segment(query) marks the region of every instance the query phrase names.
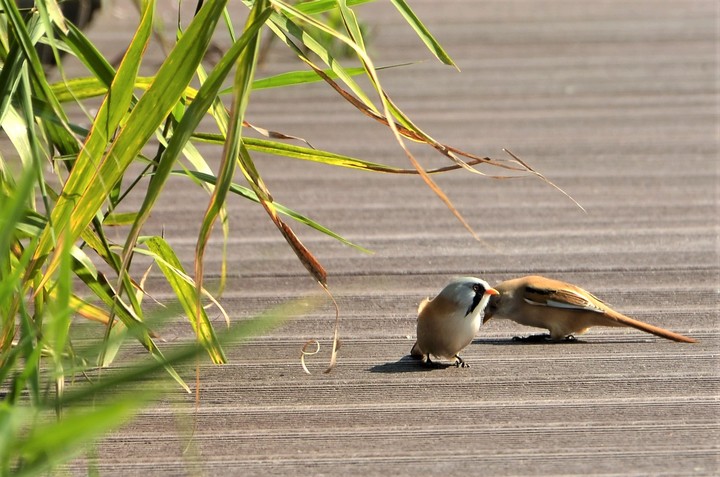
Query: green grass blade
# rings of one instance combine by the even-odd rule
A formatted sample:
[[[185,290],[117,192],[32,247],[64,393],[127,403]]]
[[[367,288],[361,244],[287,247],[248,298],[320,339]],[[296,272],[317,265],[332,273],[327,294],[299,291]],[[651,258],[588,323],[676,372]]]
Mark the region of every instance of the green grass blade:
[[[253,90],[265,89],[312,83],[323,80],[318,74],[313,71],[293,71],[291,72],[281,73],[276,75],[264,78],[258,79],[253,82]],[[346,68],[346,73],[351,76],[357,76],[365,73],[364,68],[355,67],[357,68]],[[334,79],[338,79],[338,75],[331,68],[323,71],[330,77]]]
[[[0,270],[6,270],[8,257],[5,253],[11,249],[11,245],[15,238],[17,224],[21,223],[25,216],[28,205],[34,191],[35,175],[33,169],[27,169],[21,176],[19,182],[9,191],[13,193],[7,195],[0,189]],[[3,180],[4,171],[0,169],[0,180]]]
[[[417,170],[399,168],[330,152],[306,147],[287,144],[263,139],[245,137],[244,142],[245,146],[250,150],[285,157],[315,162],[328,165],[372,172],[392,174],[417,174]],[[220,144],[224,143],[224,138],[218,134],[200,133],[195,133],[194,138],[207,143]],[[437,172],[429,169],[428,173]]]
[[[419,37],[431,52],[443,63],[454,67],[459,70],[456,64],[430,32],[416,15],[405,0],[391,0],[397,9],[415,31]]]
[[[346,0],[337,0],[337,2],[343,22],[350,37],[358,46],[361,50],[365,51],[365,46],[363,36],[355,14],[348,6]]]
[[[313,15],[326,12],[337,7],[337,0],[313,0],[297,4],[296,8],[300,11],[308,15]],[[349,0],[346,2],[348,6],[354,6],[375,1],[376,0]]]
[[[0,113],[3,113],[12,96],[4,96],[12,90],[12,83],[16,83],[19,73],[19,69],[25,62],[30,63],[30,68],[34,68],[36,74],[44,77],[41,64],[34,46],[32,35],[30,29],[34,31],[38,24],[35,17],[26,25],[14,1],[10,0],[0,0],[3,12],[3,21],[8,23],[13,34],[12,38],[11,53],[3,66],[3,70],[0,76],[0,92],[4,93],[0,100]]]
[[[75,56],[107,87],[111,85],[116,74],[115,70],[97,49],[93,43],[76,27],[72,23],[68,23],[68,30],[66,35],[62,36],[63,41],[71,48]]]
[[[27,390],[31,404],[34,406],[38,405],[41,400],[40,391],[40,375],[42,371],[40,367],[42,347],[37,345],[40,340],[40,332],[36,325],[37,320],[41,320],[42,310],[38,309],[33,310],[34,316],[31,317],[25,302],[21,300],[19,308],[19,313],[20,335],[19,341],[20,351],[24,362],[24,366],[13,381],[12,400],[19,399],[22,392]]]
[[[57,66],[62,69],[62,64],[60,60],[59,49],[54,31],[55,27],[62,31],[67,31],[66,21],[56,0],[47,0],[44,2],[36,2],[35,6],[38,10],[42,24],[44,28],[45,38],[45,44],[49,46]]]
[[[20,157],[22,163],[27,165],[32,163],[32,149],[28,137],[27,124],[13,107],[8,107],[1,124],[3,130],[13,144],[15,150]]]
[[[278,212],[329,236],[341,242],[362,252],[371,254],[373,252],[365,248],[350,241],[338,234],[305,216],[277,202],[272,202]],[[210,174],[194,171],[176,170],[173,174],[197,179],[213,185],[216,183],[216,177]],[[249,188],[233,183],[228,191],[241,196],[254,202],[261,202],[255,192]]]
[[[118,427],[139,411],[154,394],[144,391],[92,408],[65,414],[61,421],[36,425],[28,436],[24,436],[16,440],[13,446],[13,453],[22,459],[24,465],[12,475],[20,477],[41,475],[43,473],[78,454],[87,445],[114,428]]]
[[[103,225],[108,226],[112,226],[131,225],[136,219],[139,213],[135,212],[131,212],[119,213],[114,212],[107,215],[103,221]]]
[[[15,261],[11,251],[18,234],[17,227],[23,220],[34,190],[35,174],[32,168],[25,170],[22,174],[18,183],[14,184],[0,163],[0,274],[3,278],[0,282],[0,342],[0,354],[9,348],[16,332],[16,314],[22,294],[20,290],[21,276],[29,263],[29,258],[33,249],[37,242],[33,240],[23,254],[19,262]]]
[[[145,243],[154,256],[157,264],[179,300],[198,338],[199,342],[203,344],[214,364],[223,364],[228,361],[218,341],[213,327],[206,312],[198,300],[194,286],[185,279],[187,276],[179,260],[172,249],[165,240],[159,237],[150,237]],[[193,318],[199,308],[200,314],[197,319]]]
[[[51,353],[52,373],[51,375],[55,382],[55,395],[61,397],[64,392],[65,374],[62,356],[69,341],[69,336],[72,310],[70,305],[72,294],[72,275],[71,256],[72,243],[64,240],[64,247],[62,251],[60,264],[52,291],[52,300],[46,300],[48,314],[45,318],[43,339]],[[56,406],[56,413],[59,418],[62,410]]]
[[[272,23],[269,25],[273,32],[290,48],[295,52],[302,61],[309,63],[309,58],[290,40],[290,36],[296,38],[311,51],[323,60],[364,104],[372,111],[377,112],[377,108],[364,91],[340,63],[315,39],[286,16],[275,13],[271,17]],[[308,21],[311,25],[349,45],[354,45],[348,38],[303,14],[303,20]],[[300,12],[286,4],[272,0],[273,4],[282,6],[284,12],[291,16]]]
[[[228,190],[232,182],[236,162],[242,142],[242,127],[244,116],[248,103],[256,66],[261,35],[259,29],[252,37],[246,48],[241,51],[236,63],[236,73],[233,85],[233,99],[231,109],[230,121],[217,180],[209,203],[203,218],[197,240],[195,254],[195,270],[196,292],[198,297],[196,319],[200,319],[200,298],[203,280],[203,261],[205,249],[213,226],[224,205]],[[245,30],[247,30],[269,10],[269,4],[267,0],[256,0],[246,21]],[[245,168],[242,172],[249,176],[257,175],[256,171]]]
[[[314,71],[292,71],[258,79],[253,82],[253,90],[274,88],[313,83],[324,80]],[[358,66],[353,68],[345,68],[345,72],[350,76],[359,76],[365,73],[366,69]],[[326,69],[322,71],[330,78],[335,79],[339,78],[338,74],[332,69]],[[409,65],[413,63],[404,63],[402,64],[386,66],[377,68],[377,71]],[[225,90],[220,94],[224,94],[230,90]]]
[[[52,84],[51,89],[61,103],[79,101],[101,96],[106,94],[108,90],[108,85],[100,79],[96,77],[78,77],[61,82]]]
[[[16,309],[18,304],[12,302],[21,295],[21,278],[31,259],[33,247],[36,242],[32,241],[24,251],[19,260],[15,260],[12,256],[9,266],[6,263],[3,270],[3,278],[0,282],[0,319],[2,319],[2,339],[0,342],[0,355],[10,347],[11,341],[15,334]],[[0,383],[3,382],[2,376],[3,372],[0,372]],[[0,363],[5,363],[1,358]],[[2,371],[7,371],[1,367]]]
[[[37,2],[36,5],[40,12],[46,12],[47,16],[46,29],[51,30],[53,25],[48,21],[50,20],[62,31],[67,31],[67,24],[61,9],[58,4],[57,0],[48,0],[45,2]]]
[[[7,57],[0,72],[0,122],[4,122],[6,113],[10,107],[13,96],[19,82],[20,74],[20,70],[23,64],[23,60],[18,49],[14,49]]]

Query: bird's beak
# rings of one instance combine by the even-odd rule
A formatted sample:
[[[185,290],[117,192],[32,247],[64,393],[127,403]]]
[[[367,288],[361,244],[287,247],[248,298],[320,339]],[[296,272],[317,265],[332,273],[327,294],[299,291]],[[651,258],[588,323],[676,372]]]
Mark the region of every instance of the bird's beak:
[[[497,290],[493,288],[488,288],[485,293],[488,295],[493,296],[499,296],[500,294]],[[484,324],[491,319],[493,315],[486,310],[486,311],[483,317],[482,322]]]

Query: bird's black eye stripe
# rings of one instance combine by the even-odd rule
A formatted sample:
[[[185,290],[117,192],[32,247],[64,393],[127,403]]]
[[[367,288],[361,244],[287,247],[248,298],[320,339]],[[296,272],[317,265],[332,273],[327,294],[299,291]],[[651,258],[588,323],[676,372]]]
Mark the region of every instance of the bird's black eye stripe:
[[[473,312],[480,302],[485,292],[485,288],[480,284],[472,284],[472,290],[476,293],[471,304],[468,308],[466,312],[466,316]]]

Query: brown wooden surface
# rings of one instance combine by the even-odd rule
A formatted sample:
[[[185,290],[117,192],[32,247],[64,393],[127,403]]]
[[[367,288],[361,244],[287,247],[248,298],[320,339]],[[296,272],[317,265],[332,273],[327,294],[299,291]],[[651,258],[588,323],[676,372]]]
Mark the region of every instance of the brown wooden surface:
[[[411,4],[463,70],[438,65],[388,1],[362,6],[356,12],[372,28],[371,50],[378,65],[423,60],[413,66],[381,72],[382,85],[409,115],[439,141],[501,159],[503,146],[517,153],[585,206],[585,214],[561,194],[535,178],[499,181],[457,171],[436,179],[484,241],[476,242],[418,177],[378,175],[259,155],[255,160],[275,198],[375,252],[368,256],[297,224],[293,227],[329,272],[329,284],[340,305],[342,346],[337,370],[325,375],[334,315],[330,302],[266,335],[227,350],[231,363],[220,367],[204,366],[197,428],[188,452],[184,454],[194,413],[193,397],[175,389],[101,444],[96,465],[102,475],[712,475],[720,471],[718,455],[718,270],[718,7],[715,1],[439,1],[419,0]],[[424,371],[406,357],[414,340],[415,309],[422,298],[437,293],[453,275],[477,275],[492,283],[533,272],[580,284],[631,316],[698,338],[696,346],[669,342],[629,329],[594,329],[573,345],[529,345],[512,343],[510,337],[531,331],[506,322],[489,322],[462,355],[471,368]],[[230,200],[229,282],[222,301],[235,322],[298,296],[322,294],[258,206],[233,196]],[[359,115],[324,84],[253,93],[248,120],[259,126],[306,138],[316,147],[410,168],[388,131]],[[166,192],[145,233],[164,232],[190,270],[194,245],[208,196],[178,178]],[[113,2],[88,31],[108,56],[120,54],[138,16],[123,2]],[[276,44],[258,76],[300,67]],[[313,337],[321,340],[321,353],[309,359],[312,376],[303,374],[298,359],[302,344]],[[180,320],[162,331],[168,348],[192,338],[188,323]],[[221,254],[219,232],[207,255],[208,281],[217,279]],[[172,296],[156,271],[146,287],[156,300],[169,300]],[[437,167],[448,164],[432,150],[412,146],[425,165]],[[120,362],[142,355],[132,343],[120,356]],[[68,470],[81,473],[88,463],[80,458]],[[202,148],[209,157],[219,157],[221,149]],[[192,368],[182,372],[193,383]]]

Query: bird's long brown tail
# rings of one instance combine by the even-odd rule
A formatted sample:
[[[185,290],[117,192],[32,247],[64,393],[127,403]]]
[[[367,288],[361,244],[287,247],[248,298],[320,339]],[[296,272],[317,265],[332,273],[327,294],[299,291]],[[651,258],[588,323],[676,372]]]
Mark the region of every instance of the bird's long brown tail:
[[[620,324],[632,327],[637,329],[660,337],[679,342],[692,343],[698,342],[694,339],[653,325],[652,325],[626,316],[620,313],[610,310],[606,311],[606,315],[616,321]]]

